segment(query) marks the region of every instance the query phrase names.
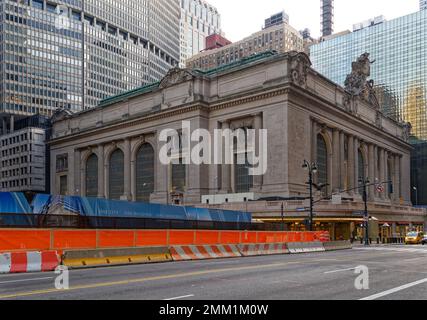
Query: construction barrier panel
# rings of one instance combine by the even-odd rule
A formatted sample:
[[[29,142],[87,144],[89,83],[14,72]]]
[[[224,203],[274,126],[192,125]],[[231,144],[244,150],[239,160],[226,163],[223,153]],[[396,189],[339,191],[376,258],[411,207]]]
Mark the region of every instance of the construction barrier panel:
[[[52,250],[57,251],[61,254],[65,250],[96,249],[122,248],[158,246],[207,245],[232,244],[268,244],[302,242],[325,241],[329,239],[329,232],[290,232],[246,231],[221,231],[199,230],[88,230],[70,229],[66,230],[50,229],[0,229],[0,253],[7,252],[46,251]]]
[[[285,243],[278,243],[274,244],[249,244],[239,245],[238,248],[242,256],[252,256],[273,255],[288,254],[290,253]]]
[[[236,245],[199,245],[197,246],[191,245],[189,246],[174,246],[170,247],[170,252],[174,261],[199,260],[212,259],[223,258],[227,258],[242,257]]]
[[[335,241],[331,242],[327,242],[323,243],[323,245],[326,251],[330,251],[343,250],[352,249],[352,245],[350,241]]]
[[[291,254],[305,253],[320,252],[324,252],[325,250],[323,243],[319,242],[296,242],[292,243],[288,243],[288,248]]]
[[[97,267],[98,266],[124,265],[129,264],[140,264],[173,261],[168,248],[169,247],[147,247],[145,248],[131,248],[109,249],[87,250],[65,251],[63,255],[63,265],[72,268]]]
[[[42,252],[18,252],[4,253],[0,254],[0,273],[15,273],[36,272],[53,271],[60,264],[60,260],[59,256],[56,251],[46,251]]]

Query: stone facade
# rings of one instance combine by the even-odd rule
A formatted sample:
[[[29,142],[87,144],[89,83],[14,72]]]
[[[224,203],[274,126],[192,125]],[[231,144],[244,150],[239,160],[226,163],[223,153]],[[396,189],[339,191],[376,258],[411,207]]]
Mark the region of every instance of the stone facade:
[[[407,134],[405,126],[386,117],[376,108],[364,100],[349,95],[344,89],[325,78],[312,69],[309,58],[303,53],[291,52],[282,54],[261,54],[227,68],[205,72],[185,69],[174,69],[159,83],[104,100],[98,108],[73,115],[62,113],[55,114],[53,121],[53,137],[50,142],[52,163],[51,190],[57,194],[62,190],[71,195],[86,195],[86,161],[91,154],[96,154],[98,161],[98,196],[109,198],[109,160],[113,152],[118,149],[124,153],[123,192],[121,199],[136,200],[136,159],[140,146],[148,142],[154,150],[154,183],[150,201],[158,203],[171,203],[171,171],[169,166],[162,165],[158,158],[160,146],[158,136],[162,129],[180,129],[183,121],[190,121],[192,129],[204,128],[212,133],[216,129],[234,129],[245,127],[268,130],[268,167],[265,175],[254,177],[251,192],[258,201],[248,204],[259,217],[280,217],[280,210],[273,210],[264,205],[264,198],[290,199],[307,197],[307,172],[302,169],[304,159],[317,161],[317,143],[319,135],[325,140],[327,151],[326,157],[328,193],[353,189],[344,193],[346,200],[342,206],[331,206],[327,200],[319,211],[328,216],[354,212],[361,209],[361,196],[358,187],[359,177],[363,176],[383,182],[391,179],[393,194],[389,188],[380,193],[374,186],[369,188],[370,206],[380,206],[398,221],[407,215],[413,215],[415,220],[423,221],[423,211],[410,209],[410,158],[411,146],[405,141]],[[236,193],[235,165],[199,165],[191,164],[186,167],[186,178],[181,204],[200,205],[202,196],[207,195]],[[68,155],[68,169],[57,173],[55,159],[64,154]],[[225,204],[221,207],[238,208],[245,204]],[[358,162],[359,156],[363,157],[363,175]]]

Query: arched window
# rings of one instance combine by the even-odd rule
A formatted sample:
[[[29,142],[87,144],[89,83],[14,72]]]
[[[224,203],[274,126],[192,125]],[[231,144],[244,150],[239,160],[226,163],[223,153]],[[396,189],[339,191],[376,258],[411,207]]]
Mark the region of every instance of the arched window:
[[[98,159],[97,155],[93,154],[92,153],[87,160],[86,165],[86,196],[89,197],[97,197],[98,195]]]
[[[154,150],[151,145],[146,143],[141,146],[137,154],[136,159],[136,201],[142,201],[149,202],[151,194],[154,192]]]
[[[324,138],[320,133],[317,137],[317,157],[316,161],[318,169],[318,183],[319,185],[328,183],[328,154],[326,142]],[[327,189],[322,189],[326,192]]]
[[[124,154],[120,149],[116,149],[111,155],[109,165],[109,198],[113,200],[120,200],[124,193]]]

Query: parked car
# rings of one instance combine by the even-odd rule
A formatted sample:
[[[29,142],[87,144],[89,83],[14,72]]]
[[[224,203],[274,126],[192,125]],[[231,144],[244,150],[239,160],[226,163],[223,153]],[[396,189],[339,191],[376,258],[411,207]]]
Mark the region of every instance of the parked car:
[[[409,232],[406,237],[405,240],[405,244],[421,244],[424,238],[424,233],[422,232],[417,232],[413,231],[415,232]]]
[[[424,236],[421,243],[423,244],[421,245],[426,245],[427,243],[427,235],[424,235]]]

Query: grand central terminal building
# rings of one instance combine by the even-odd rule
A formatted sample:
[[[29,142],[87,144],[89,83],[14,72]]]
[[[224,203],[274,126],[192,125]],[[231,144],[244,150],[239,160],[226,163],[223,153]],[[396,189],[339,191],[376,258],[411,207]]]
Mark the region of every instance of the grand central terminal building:
[[[265,222],[282,223],[287,230],[302,230],[307,217],[308,173],[303,167],[304,160],[316,164],[317,171],[314,175],[315,189],[315,228],[329,230],[333,238],[350,238],[359,232],[363,218],[360,214],[364,207],[359,180],[378,183],[368,187],[369,213],[373,220],[378,222],[382,236],[405,232],[410,228],[422,229],[426,222],[425,210],[413,208],[410,202],[410,155],[412,148],[408,143],[411,125],[396,122],[382,114],[372,89],[372,81],[368,81],[370,62],[367,54],[354,63],[345,89],[332,82],[311,68],[310,59],[303,53],[292,52],[281,54],[265,52],[219,68],[206,71],[174,68],[161,81],[102,101],[97,108],[74,114],[63,110],[54,114],[51,148],[51,190],[56,194],[106,198],[110,199],[230,209],[252,212],[254,218]],[[252,176],[247,164],[198,164],[179,161],[169,164],[162,163],[159,158],[162,145],[159,138],[161,131],[173,129],[180,133],[183,122],[189,122],[194,129],[204,129],[214,135],[214,130],[263,129],[268,133],[265,174]],[[252,152],[259,153],[262,149],[258,141]],[[332,194],[340,195],[340,201],[331,199]],[[191,142],[192,148],[199,142]]]

